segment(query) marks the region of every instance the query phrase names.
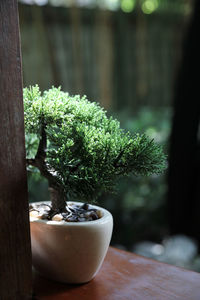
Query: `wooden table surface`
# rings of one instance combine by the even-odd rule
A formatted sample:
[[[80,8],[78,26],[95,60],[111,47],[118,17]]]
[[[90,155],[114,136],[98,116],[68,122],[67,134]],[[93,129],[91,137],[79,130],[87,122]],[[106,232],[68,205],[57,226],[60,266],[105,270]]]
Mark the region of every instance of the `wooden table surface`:
[[[62,300],[66,299],[71,300],[148,300],[200,300],[200,273],[190,271],[170,265],[159,262],[124,251],[110,247],[105,260],[101,269],[95,278],[90,283],[79,285],[68,285],[54,282],[34,274],[34,290],[36,297],[35,299],[42,300]]]

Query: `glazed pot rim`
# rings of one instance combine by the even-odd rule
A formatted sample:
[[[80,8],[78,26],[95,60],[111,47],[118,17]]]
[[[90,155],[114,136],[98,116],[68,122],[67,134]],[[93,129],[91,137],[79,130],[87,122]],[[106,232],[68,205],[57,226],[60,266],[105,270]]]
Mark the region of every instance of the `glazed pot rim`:
[[[95,225],[100,224],[98,225],[105,223],[111,218],[112,218],[112,214],[106,209],[96,205],[90,204],[89,205],[93,208],[101,211],[102,215],[102,217],[96,220],[91,221],[75,222],[58,221],[46,220],[39,219],[36,217],[29,217],[30,223],[36,222],[39,223],[49,225],[68,226],[87,226],[95,224]],[[41,201],[39,202],[33,202],[33,204],[50,204],[50,201]],[[68,203],[83,204],[84,204],[83,202],[73,201],[68,201]]]

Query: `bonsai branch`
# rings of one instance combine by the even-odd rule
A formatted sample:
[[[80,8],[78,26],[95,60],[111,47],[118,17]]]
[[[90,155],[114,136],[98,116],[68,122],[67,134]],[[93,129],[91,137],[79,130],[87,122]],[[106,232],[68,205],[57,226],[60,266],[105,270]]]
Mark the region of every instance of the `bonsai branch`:
[[[125,149],[121,150],[120,152],[114,161],[113,165],[115,168],[118,167],[118,164],[124,153]]]
[[[41,160],[45,161],[46,155],[47,142],[46,129],[46,122],[45,124],[44,119],[42,116],[41,125],[41,137],[38,148],[37,153],[35,159],[37,160]]]
[[[44,121],[44,118],[42,118],[41,123],[41,136],[37,152],[35,158],[36,159],[27,159],[26,161],[27,165],[31,165],[39,169],[40,172],[42,176],[44,176],[48,181],[50,186],[56,189],[57,189],[61,186],[59,185],[57,176],[53,174],[54,172],[50,171],[47,164],[45,160],[46,158],[47,139],[46,132],[46,125]]]
[[[118,155],[114,161],[113,164],[114,167],[117,168],[122,166],[122,164],[119,164],[120,161],[125,152],[126,148],[127,150],[131,144],[130,143],[130,142],[126,144],[123,149],[121,149]]]
[[[48,180],[49,186],[50,196],[52,203],[52,210],[58,212],[56,213],[65,211],[66,203],[63,190],[62,187],[62,183],[61,183],[59,178],[55,175],[55,171],[50,170],[49,166],[48,165],[45,160],[46,156],[47,139],[46,132],[46,124],[45,124],[43,119],[42,118],[41,132],[41,136],[38,148],[37,153],[34,159],[27,159],[26,161],[27,165],[30,165],[35,167],[38,168],[42,176],[43,176]]]

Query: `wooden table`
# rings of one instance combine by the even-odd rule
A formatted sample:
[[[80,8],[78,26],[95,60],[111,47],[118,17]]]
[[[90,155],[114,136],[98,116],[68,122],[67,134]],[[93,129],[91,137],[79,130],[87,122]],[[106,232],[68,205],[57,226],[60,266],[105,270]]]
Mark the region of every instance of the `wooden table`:
[[[54,282],[43,278],[38,275],[34,274],[34,288],[36,299],[47,300],[105,300],[179,300],[200,300],[200,274],[170,265],[159,262],[124,251],[110,247],[108,253],[101,269],[96,277],[90,283],[79,285],[68,285]]]

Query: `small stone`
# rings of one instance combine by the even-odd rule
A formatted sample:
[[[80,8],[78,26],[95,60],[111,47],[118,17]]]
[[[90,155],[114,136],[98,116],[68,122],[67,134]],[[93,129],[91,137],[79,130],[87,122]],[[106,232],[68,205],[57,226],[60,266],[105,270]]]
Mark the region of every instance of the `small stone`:
[[[90,218],[91,214],[91,212],[86,212],[84,215],[85,218],[88,219]]]
[[[78,221],[81,222],[87,221],[86,218],[82,217],[80,217],[79,216]]]
[[[62,216],[64,220],[70,215],[67,213],[62,213]]]
[[[88,210],[89,208],[89,204],[85,203],[84,203],[81,208],[85,210]]]
[[[29,215],[31,216],[29,217],[38,218],[39,212],[36,210],[32,210],[33,211],[30,211]]]
[[[52,221],[59,221],[63,220],[63,216],[61,214],[57,214],[52,217]]]
[[[38,218],[37,216],[38,219],[42,219],[43,214],[38,214]]]
[[[101,211],[100,210],[96,210],[98,211],[96,212],[98,216],[99,219],[102,218],[103,215]]]
[[[45,211],[50,211],[50,209],[51,209],[49,205],[43,204],[42,204],[40,208],[44,210]]]
[[[77,222],[78,221],[76,216],[75,216],[71,215],[73,216],[67,217],[66,221],[69,222]]]
[[[46,218],[48,221],[49,215],[48,213],[44,213],[41,215],[41,219],[45,220]]]
[[[97,220],[98,218],[98,216],[96,212],[92,212],[91,215],[91,216],[93,220]]]

